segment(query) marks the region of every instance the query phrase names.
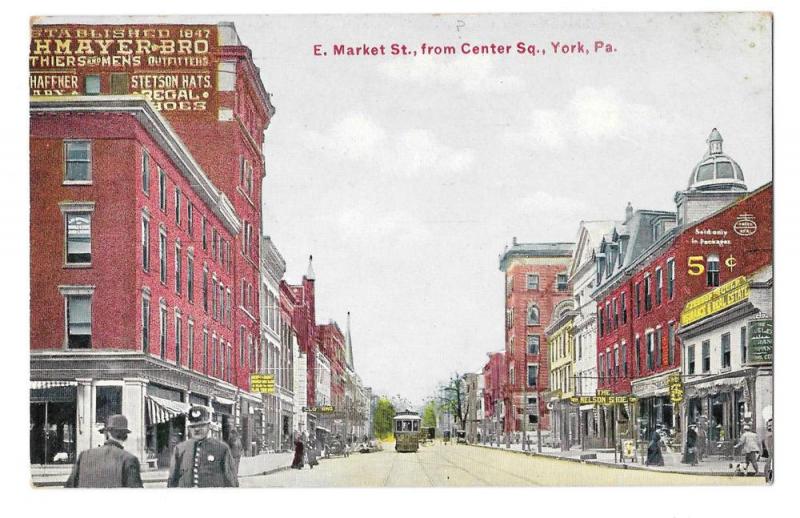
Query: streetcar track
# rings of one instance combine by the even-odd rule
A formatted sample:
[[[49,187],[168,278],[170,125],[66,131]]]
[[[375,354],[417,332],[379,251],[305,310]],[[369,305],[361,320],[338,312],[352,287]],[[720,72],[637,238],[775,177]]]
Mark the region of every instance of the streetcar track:
[[[496,466],[489,463],[485,463],[478,460],[473,456],[470,456],[470,460],[482,466],[487,466],[491,469],[521,480],[533,486],[543,486],[543,484],[534,480],[505,469]],[[461,466],[452,462],[442,455],[437,452],[436,454],[442,458],[446,463],[464,472],[469,474],[489,486],[498,486],[498,484],[489,482],[481,477]]]

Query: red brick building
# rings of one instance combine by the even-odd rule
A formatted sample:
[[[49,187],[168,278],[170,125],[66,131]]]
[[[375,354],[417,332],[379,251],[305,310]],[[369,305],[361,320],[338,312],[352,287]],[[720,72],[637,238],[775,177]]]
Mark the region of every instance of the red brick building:
[[[492,353],[486,353],[489,359],[482,369],[483,378],[484,380],[483,400],[484,416],[478,416],[490,422],[486,427],[485,433],[496,436],[503,431],[504,413],[502,412],[503,392],[503,388],[506,378],[506,364],[504,356],[504,352],[496,352]]]
[[[658,425],[670,431],[680,431],[682,426],[667,393],[667,379],[670,374],[681,374],[681,345],[678,336],[681,315],[687,301],[738,277],[749,275],[772,263],[772,183],[767,184],[748,195],[739,166],[722,152],[720,134],[714,130],[709,139],[710,151],[694,171],[688,189],[676,195],[678,214],[655,211],[630,211],[623,227],[604,240],[596,257],[598,276],[594,297],[597,302],[598,336],[597,350],[598,388],[618,394],[633,394],[639,399],[638,403],[602,409],[601,432],[610,442],[634,433],[636,419],[645,436]],[[703,177],[702,167],[716,164],[717,178],[713,170]]]
[[[247,49],[242,46],[231,23],[205,26],[34,26],[31,47],[31,451],[31,463],[50,463],[61,452],[72,463],[77,452],[102,442],[99,426],[111,413],[125,413],[132,431],[127,446],[142,460],[150,456],[164,462],[184,433],[183,414],[191,403],[213,407],[216,433],[225,438],[233,427],[241,429],[245,445],[254,442],[262,415],[261,396],[249,392],[249,375],[259,369],[259,251],[263,134],[274,111]],[[120,47],[130,37],[138,50],[102,60],[83,60],[75,48],[104,37]],[[44,91],[33,89],[62,66],[70,90]],[[155,41],[164,55],[172,42],[186,49],[179,68],[173,56],[155,56],[148,46]]]
[[[505,357],[506,367],[503,397],[505,413],[504,431],[509,432],[522,431],[523,413],[523,399],[527,398],[528,407],[538,405],[538,416],[533,413],[528,414],[528,430],[541,419],[540,427],[547,429],[549,425],[546,405],[541,396],[548,388],[548,349],[544,331],[570,298],[571,294],[567,271],[570,265],[573,243],[517,243],[515,238],[511,247],[506,249],[500,257],[500,270],[505,273],[506,291],[505,295],[506,329]]]

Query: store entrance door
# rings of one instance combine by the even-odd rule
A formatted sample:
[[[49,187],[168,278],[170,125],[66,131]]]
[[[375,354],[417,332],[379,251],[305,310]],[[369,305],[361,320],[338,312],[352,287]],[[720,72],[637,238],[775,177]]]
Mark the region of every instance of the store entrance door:
[[[47,401],[30,403],[30,464],[63,464],[74,463],[76,456],[76,402],[54,402]]]

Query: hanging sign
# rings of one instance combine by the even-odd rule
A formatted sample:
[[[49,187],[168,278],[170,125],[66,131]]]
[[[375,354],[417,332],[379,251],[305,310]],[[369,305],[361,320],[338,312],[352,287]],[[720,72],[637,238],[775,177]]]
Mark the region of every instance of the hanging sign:
[[[250,375],[250,388],[251,392],[270,394],[275,394],[275,379],[273,374],[263,374],[255,373]]]
[[[683,401],[684,397],[684,388],[680,373],[674,373],[669,376],[667,381],[669,394],[670,399],[672,403],[679,403]]]
[[[747,359],[747,364],[766,363],[772,363],[773,357],[773,323],[772,319],[751,320],[748,324]]]

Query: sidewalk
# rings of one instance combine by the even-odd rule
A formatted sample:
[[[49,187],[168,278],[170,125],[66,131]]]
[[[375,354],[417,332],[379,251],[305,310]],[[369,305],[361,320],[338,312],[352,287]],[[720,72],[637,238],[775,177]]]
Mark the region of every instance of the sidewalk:
[[[645,466],[639,457],[634,464],[628,458],[624,464],[618,458],[615,463],[615,453],[611,450],[582,450],[578,447],[565,452],[557,448],[542,447],[542,453],[537,453],[537,447],[535,441],[531,445],[531,452],[523,451],[521,444],[511,444],[510,450],[506,445],[472,444],[472,446],[505,450],[519,454],[538,455],[564,460],[604,466],[621,469],[637,469],[670,473],[715,476],[735,476],[734,468],[729,467],[743,461],[743,459],[721,459],[717,456],[707,457],[695,466],[681,463],[681,453],[662,452],[665,466]],[[594,459],[581,459],[581,455],[596,455]],[[763,476],[763,472],[760,471],[758,476]],[[763,460],[759,466],[763,468]]]
[[[241,457],[239,471],[239,477],[245,477],[269,474],[288,469],[292,461],[293,453],[270,453],[247,457]],[[66,481],[72,469],[72,465],[62,465],[58,466],[31,466],[31,477],[32,485],[39,487],[62,487]],[[141,477],[145,486],[160,485],[165,485],[168,477],[168,466],[157,470],[142,470]]]

